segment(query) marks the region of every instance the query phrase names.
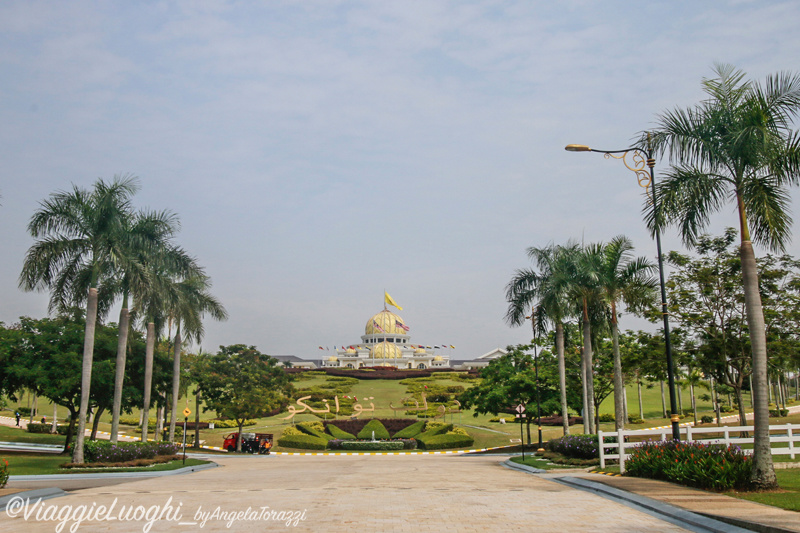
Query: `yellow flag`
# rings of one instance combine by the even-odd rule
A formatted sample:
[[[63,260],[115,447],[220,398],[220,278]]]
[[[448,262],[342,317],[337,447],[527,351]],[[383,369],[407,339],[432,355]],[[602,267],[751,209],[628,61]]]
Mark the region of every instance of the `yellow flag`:
[[[395,307],[399,310],[403,310],[403,308],[397,304],[387,292],[385,292],[385,302],[386,304],[391,305]]]

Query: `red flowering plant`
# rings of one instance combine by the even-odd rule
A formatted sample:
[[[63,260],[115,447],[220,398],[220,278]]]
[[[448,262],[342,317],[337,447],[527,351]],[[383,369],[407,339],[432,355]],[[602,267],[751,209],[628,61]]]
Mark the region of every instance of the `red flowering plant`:
[[[738,446],[717,444],[706,444],[701,442],[661,441],[647,441],[634,448],[625,464],[627,474],[632,476],[664,480],[688,486],[719,491],[748,488],[752,464],[751,457],[743,452]]]
[[[3,458],[0,462],[0,488],[4,488],[7,483],[9,478],[9,472],[8,461]]]

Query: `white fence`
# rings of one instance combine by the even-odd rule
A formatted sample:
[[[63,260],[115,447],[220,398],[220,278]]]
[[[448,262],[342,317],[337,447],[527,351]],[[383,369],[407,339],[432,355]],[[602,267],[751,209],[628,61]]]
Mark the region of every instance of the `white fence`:
[[[642,436],[649,437],[653,440],[672,440],[672,427],[665,428],[634,430],[624,430],[618,433],[598,431],[600,463],[601,468],[605,468],[606,460],[619,460],[620,472],[625,473],[625,461],[629,455],[626,450],[637,446],[641,442],[625,442],[626,437]],[[679,428],[681,433],[681,440],[688,441],[698,441],[709,444],[741,445],[753,443],[753,426],[741,426],[699,427],[684,426]],[[771,449],[773,455],[790,455],[793,460],[800,451],[800,424],[769,425]],[[604,437],[617,437],[617,443],[604,443]],[[722,434],[722,437],[702,438],[701,434]],[[731,436],[732,433],[737,434],[748,431],[749,437]],[[752,450],[744,449],[744,453],[752,453]],[[786,442],[788,445],[779,445]]]

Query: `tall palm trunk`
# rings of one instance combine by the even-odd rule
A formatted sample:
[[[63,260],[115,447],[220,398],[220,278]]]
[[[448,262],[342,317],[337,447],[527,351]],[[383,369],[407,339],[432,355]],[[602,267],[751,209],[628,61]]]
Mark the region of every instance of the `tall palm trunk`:
[[[591,326],[588,313],[588,304],[584,298],[583,307],[583,327],[584,347],[583,345],[584,356],[586,391],[586,401],[584,427],[588,429],[588,433],[594,433],[594,394],[593,371],[593,358],[591,342]],[[586,419],[588,419],[588,428]]]
[[[169,431],[169,442],[174,442],[176,419],[177,421],[177,412],[179,392],[180,382],[180,366],[181,338],[180,321],[177,322],[174,349],[172,387],[172,397],[170,418]]]
[[[566,383],[565,355],[564,334],[563,324],[559,322],[556,325],[556,347],[558,360],[559,382],[560,387],[563,434],[567,436],[570,432],[569,427],[569,419],[567,398]]]
[[[642,393],[642,384],[641,379],[640,377],[637,381],[638,402],[639,412],[639,418],[643,420],[644,418],[643,408]]]
[[[661,398],[662,412],[662,416],[663,418],[667,418],[666,402],[665,395],[664,381],[660,379],[660,392]]]
[[[155,323],[150,321],[147,325],[145,361],[145,367],[142,418],[142,442],[146,442],[148,437],[149,413],[151,398],[154,351],[155,343]]]
[[[757,266],[753,249],[742,214],[743,228],[741,250],[741,262],[746,312],[752,352],[753,379],[754,439],[753,466],[750,482],[758,489],[765,490],[778,487],[770,448],[769,425],[769,414],[767,384],[767,355],[764,317],[758,283]],[[745,212],[740,208],[740,214]]]
[[[624,403],[624,385],[622,375],[621,357],[619,343],[619,337],[615,303],[611,302],[612,315],[611,322],[613,353],[614,392],[615,426],[617,432],[624,429],[625,424]]]
[[[94,342],[96,326],[98,299],[98,290],[92,286],[88,292],[82,365],[81,384],[81,396],[78,417],[78,425],[73,456],[73,463],[84,464],[84,444],[86,425],[86,419],[89,407]]]
[[[694,425],[695,427],[697,424],[697,408],[695,395],[694,390],[694,386],[691,381],[689,384],[691,400],[691,404],[693,413]]]
[[[119,422],[125,371],[127,351],[127,345],[129,330],[129,323],[128,296],[125,294],[120,315],[117,354],[116,358],[114,394],[112,408],[112,421],[110,435],[110,441],[115,444],[118,439]]]

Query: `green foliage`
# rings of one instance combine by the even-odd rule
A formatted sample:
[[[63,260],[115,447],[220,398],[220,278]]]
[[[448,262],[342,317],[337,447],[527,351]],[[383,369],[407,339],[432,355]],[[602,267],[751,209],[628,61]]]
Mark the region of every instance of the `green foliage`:
[[[282,405],[289,385],[288,377],[276,359],[261,353],[253,346],[238,345],[222,346],[216,355],[208,355],[198,358],[196,365],[198,385],[206,404],[204,410],[213,409],[220,415],[242,422],[247,419],[258,418]]]
[[[414,423],[399,431],[395,433],[392,437],[396,439],[401,438],[406,439],[413,438],[420,434],[423,430],[427,421],[422,420]]]
[[[289,426],[283,430],[282,436],[284,437],[291,436],[303,435],[308,434],[295,427]]]
[[[701,418],[701,422],[704,423],[713,423],[714,419],[712,416],[708,415],[703,415]]]
[[[51,433],[52,428],[52,424],[30,423],[27,426],[27,431],[31,433]],[[67,435],[68,426],[66,425],[57,425],[57,434],[62,435]]]
[[[9,469],[8,462],[5,458],[0,461],[0,489],[4,488],[8,481],[9,477]]]
[[[473,445],[474,441],[473,437],[450,433],[444,433],[446,434],[428,435],[421,434],[415,438],[420,443],[420,447],[429,450],[457,448],[467,448]]]
[[[293,435],[281,437],[278,441],[278,445],[282,447],[289,448],[302,449],[323,450],[327,448],[328,441],[319,437],[305,434],[303,435]]]
[[[347,450],[381,451],[400,450],[404,449],[404,443],[401,441],[387,441],[387,440],[372,442],[374,441],[366,441],[355,440],[351,441],[342,441],[339,448]]]
[[[615,418],[614,414],[609,413],[606,413],[599,415],[599,421],[602,422],[614,422]]]
[[[327,427],[327,431],[336,439],[356,439],[355,435],[352,434],[341,429],[334,424],[329,424]]]
[[[584,434],[569,435],[548,441],[544,444],[546,450],[559,453],[563,456],[580,459],[592,459],[599,458],[599,451],[598,436],[593,434],[586,435]]]
[[[453,424],[448,423],[439,421],[428,421],[425,425],[424,432],[432,435],[444,433],[453,429]]]
[[[372,439],[372,435],[374,431],[374,438],[380,440],[385,440],[390,438],[389,432],[379,420],[373,419],[368,422],[357,435],[357,439]]]
[[[324,432],[324,427],[321,422],[305,422],[295,425],[299,430],[309,435],[311,435],[326,441],[332,440],[334,437]]]
[[[646,421],[645,420],[637,417],[631,416],[628,417],[628,422],[631,424],[642,424]]]
[[[174,444],[162,442],[119,442],[114,444],[109,441],[101,440],[87,441],[84,444],[84,458],[86,462],[92,462],[113,463],[129,461],[139,459],[151,459],[160,455],[174,455],[179,451],[179,446]]]
[[[632,450],[630,458],[626,463],[626,468],[629,475],[638,477],[658,479],[694,487],[719,491],[748,488],[753,461],[737,447],[697,442],[660,441],[643,443]]]

